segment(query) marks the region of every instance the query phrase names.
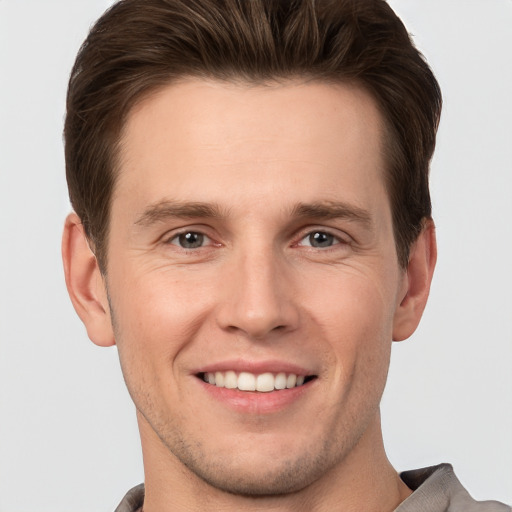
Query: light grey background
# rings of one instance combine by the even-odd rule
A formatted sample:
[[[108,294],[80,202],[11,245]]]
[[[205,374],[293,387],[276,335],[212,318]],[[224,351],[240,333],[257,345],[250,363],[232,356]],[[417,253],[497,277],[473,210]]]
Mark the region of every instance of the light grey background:
[[[89,26],[111,2],[101,0],[0,0],[0,512],[111,512],[126,490],[144,478],[133,408],[123,384],[115,349],[100,349],[90,343],[67,298],[60,262],[60,234],[68,208],[61,137],[66,81],[77,50]],[[512,1],[506,0],[391,0],[438,75],[444,93],[445,107],[432,174],[434,211],[438,229],[440,257],[429,304],[422,325],[411,339],[394,347],[390,378],[383,405],[383,421],[389,455],[398,470],[450,461],[460,478],[478,500],[492,498],[512,503],[512,65]]]

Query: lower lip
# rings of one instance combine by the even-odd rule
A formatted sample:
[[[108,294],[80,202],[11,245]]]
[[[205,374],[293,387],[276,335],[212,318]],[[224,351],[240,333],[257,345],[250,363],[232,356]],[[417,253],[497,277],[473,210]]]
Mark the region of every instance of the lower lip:
[[[317,380],[316,378],[300,386],[291,389],[277,390],[270,392],[249,392],[219,387],[206,383],[198,378],[197,381],[210,396],[234,410],[238,412],[249,414],[268,414],[278,412],[290,406],[308,392]]]

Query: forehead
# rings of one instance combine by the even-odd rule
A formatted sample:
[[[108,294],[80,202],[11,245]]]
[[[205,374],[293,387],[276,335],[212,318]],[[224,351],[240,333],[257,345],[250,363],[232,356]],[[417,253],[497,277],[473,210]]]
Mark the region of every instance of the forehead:
[[[372,97],[363,90],[351,85],[335,85],[317,82],[253,85],[191,79],[164,87],[143,100],[132,109],[123,130],[120,158],[120,172],[114,198],[136,193],[142,201],[155,201],[157,197],[195,201],[229,202],[229,198],[240,197],[263,201],[280,192],[283,201],[297,202],[325,200],[338,200],[341,186],[345,201],[371,200],[371,183],[383,184],[382,118]]]

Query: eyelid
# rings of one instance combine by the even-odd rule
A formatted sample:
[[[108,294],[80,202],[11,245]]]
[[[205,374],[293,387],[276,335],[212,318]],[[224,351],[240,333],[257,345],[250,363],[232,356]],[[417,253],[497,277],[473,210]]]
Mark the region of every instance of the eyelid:
[[[222,244],[216,241],[215,238],[208,233],[210,230],[204,226],[193,226],[195,225],[172,229],[166,232],[160,239],[164,245],[173,245],[183,250],[196,250],[200,248],[204,248],[210,246],[221,246]],[[325,233],[333,237],[337,241],[332,246],[343,245],[348,245],[353,242],[353,238],[347,233],[336,228],[325,226],[312,225],[301,228],[297,235],[293,237],[295,240],[291,246],[300,246],[302,241],[314,233]],[[187,233],[194,233],[201,234],[204,238],[205,244],[195,249],[187,249],[174,242],[180,236]],[[312,247],[308,245],[307,247]]]
[[[296,238],[294,245],[299,245],[300,242],[314,233],[324,233],[334,237],[338,242],[339,244],[348,245],[353,241],[352,237],[345,232],[335,228],[331,228],[326,226],[308,226],[308,227],[301,229]]]
[[[191,250],[195,250],[210,246],[219,245],[221,244],[216,243],[214,239],[211,235],[206,232],[209,230],[204,227],[196,226],[185,226],[187,227],[178,228],[167,231],[161,238],[161,242],[165,245],[173,245],[181,249],[186,251]],[[194,233],[202,235],[204,238],[206,243],[198,248],[191,249],[180,247],[178,243],[173,243],[174,240],[178,239],[178,237],[188,233]]]
[[[195,250],[209,245],[211,244],[207,242],[212,242],[211,238],[207,235],[201,232],[197,231],[189,230],[185,230],[184,232],[178,233],[168,239],[167,242],[169,244],[178,246],[180,249],[189,250]],[[179,237],[188,233],[192,233],[203,236],[203,243],[200,247],[194,248],[190,248],[182,247],[177,243],[173,242],[179,240]]]

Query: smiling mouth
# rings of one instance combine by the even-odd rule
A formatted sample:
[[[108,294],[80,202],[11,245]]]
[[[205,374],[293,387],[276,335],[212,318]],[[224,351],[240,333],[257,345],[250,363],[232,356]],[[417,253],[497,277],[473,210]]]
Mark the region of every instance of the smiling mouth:
[[[235,389],[248,392],[262,392],[266,393],[299,387],[316,378],[315,375],[304,376],[291,373],[279,373],[275,374],[270,372],[259,374],[254,374],[247,372],[224,371],[226,372],[216,371],[218,372],[204,372],[197,375],[200,379],[209,384],[220,388]]]

